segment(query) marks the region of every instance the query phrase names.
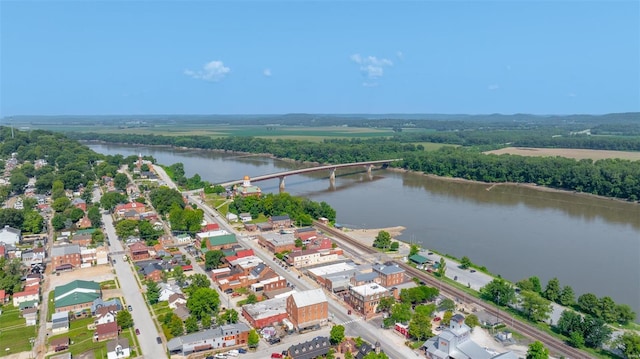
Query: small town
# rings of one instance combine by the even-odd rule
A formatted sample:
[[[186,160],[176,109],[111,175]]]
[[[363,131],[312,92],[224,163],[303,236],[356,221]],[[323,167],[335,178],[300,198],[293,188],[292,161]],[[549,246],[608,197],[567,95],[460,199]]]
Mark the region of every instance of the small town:
[[[47,222],[41,233],[25,235],[8,225],[0,230],[0,255],[21,276],[12,294],[0,290],[0,300],[6,304],[0,317],[12,316],[11,332],[18,333],[14,342],[2,341],[3,351],[12,358],[125,358],[129,357],[224,358],[239,356],[303,359],[322,357],[345,358],[371,358],[420,356],[439,359],[459,352],[473,358],[518,358],[517,354],[480,345],[470,337],[475,325],[496,329],[500,320],[461,303],[461,298],[447,298],[409,275],[391,256],[367,256],[321,229],[330,225],[325,217],[314,219],[315,226],[297,226],[288,214],[272,216],[261,222],[253,221],[252,214],[227,212],[224,216],[207,204],[205,192],[180,194],[186,212],[204,208],[204,215],[194,236],[171,229],[181,211],[171,212],[170,218],[153,208],[150,189],[174,190],[175,185],[163,169],[140,156],[118,170],[116,176],[103,176],[92,186],[73,191],[61,189],[58,198],[52,199],[53,193],[37,194],[34,179],[24,185],[24,194],[7,199],[7,207],[21,210],[28,201]],[[426,339],[417,345],[409,340],[409,318],[396,323],[390,308],[404,296],[422,296],[409,302],[425,310]],[[426,272],[436,270],[441,263],[435,253],[417,250],[410,255],[407,245],[389,242],[401,259]],[[241,184],[225,190],[224,200],[261,196],[261,191],[246,175]],[[78,218],[57,224],[54,215],[64,210]],[[121,199],[111,207],[96,209],[106,196]],[[20,164],[14,154],[5,167],[6,177]],[[491,331],[505,343],[512,341],[510,332]],[[351,337],[344,336],[348,325],[363,335]],[[46,161],[35,161],[34,170],[46,165]],[[154,239],[143,236],[155,232]]]

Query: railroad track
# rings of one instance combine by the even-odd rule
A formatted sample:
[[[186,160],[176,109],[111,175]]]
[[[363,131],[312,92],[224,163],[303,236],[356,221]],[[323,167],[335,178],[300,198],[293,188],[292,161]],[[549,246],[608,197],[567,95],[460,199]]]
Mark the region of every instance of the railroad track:
[[[512,327],[512,329],[532,339],[541,341],[551,352],[563,356],[568,359],[582,359],[593,358],[586,353],[568,345],[561,340],[512,316],[506,312],[500,312],[494,307],[474,297],[470,296],[462,290],[451,286],[438,280],[424,272],[419,270],[400,261],[392,260],[407,272],[410,276],[415,277],[434,287],[440,288],[441,293],[452,298],[463,298],[470,303],[492,315],[502,318],[505,324]],[[334,236],[346,242],[364,252],[370,254],[378,254],[379,252],[372,248],[352,238],[347,234],[341,231],[325,225],[314,220],[314,225],[321,230]],[[510,321],[510,325],[506,319]]]

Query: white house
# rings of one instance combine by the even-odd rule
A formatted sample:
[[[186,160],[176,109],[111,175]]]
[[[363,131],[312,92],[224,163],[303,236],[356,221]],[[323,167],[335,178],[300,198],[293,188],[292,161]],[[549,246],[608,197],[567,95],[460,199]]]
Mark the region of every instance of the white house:
[[[250,213],[241,213],[240,212],[239,217],[242,222],[247,222],[252,220],[252,217]]]
[[[112,310],[106,311],[97,310],[95,323],[96,325],[103,324],[116,321],[117,312]]]
[[[6,244],[16,244],[20,242],[21,236],[21,231],[22,230],[13,228],[5,224],[4,228],[0,228],[0,242],[4,242]]]
[[[108,359],[112,359],[129,358],[130,354],[129,342],[127,338],[117,338],[107,342],[107,355]]]
[[[226,215],[226,217],[227,221],[232,222],[236,222],[238,220],[238,216],[235,214],[231,212],[228,212]]]
[[[160,295],[158,299],[160,301],[168,301],[172,294],[182,294],[182,292],[179,286],[175,284],[162,283],[158,286],[160,286]]]
[[[175,309],[180,305],[185,305],[187,301],[184,296],[184,295],[175,293],[177,294],[175,294],[171,295],[168,300],[168,304],[169,308],[174,309]]]

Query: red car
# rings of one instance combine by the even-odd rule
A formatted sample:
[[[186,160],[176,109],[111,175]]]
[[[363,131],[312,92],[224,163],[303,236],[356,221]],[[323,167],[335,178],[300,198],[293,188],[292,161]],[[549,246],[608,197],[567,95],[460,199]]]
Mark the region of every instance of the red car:
[[[442,319],[440,317],[436,317],[432,320],[435,322],[438,322]]]
[[[140,331],[137,327],[135,330],[136,335],[140,335]]]
[[[271,358],[283,358],[283,355],[280,353],[272,353],[271,356]]]

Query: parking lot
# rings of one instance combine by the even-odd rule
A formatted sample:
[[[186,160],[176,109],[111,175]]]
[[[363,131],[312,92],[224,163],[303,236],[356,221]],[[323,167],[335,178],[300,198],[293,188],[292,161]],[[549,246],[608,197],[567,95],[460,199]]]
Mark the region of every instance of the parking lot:
[[[111,265],[106,264],[87,268],[78,268],[70,271],[62,272],[58,272],[54,275],[50,276],[50,287],[52,291],[57,286],[63,285],[75,280],[79,280],[94,281],[99,283],[105,281],[115,279],[115,274],[113,273],[113,269]]]

